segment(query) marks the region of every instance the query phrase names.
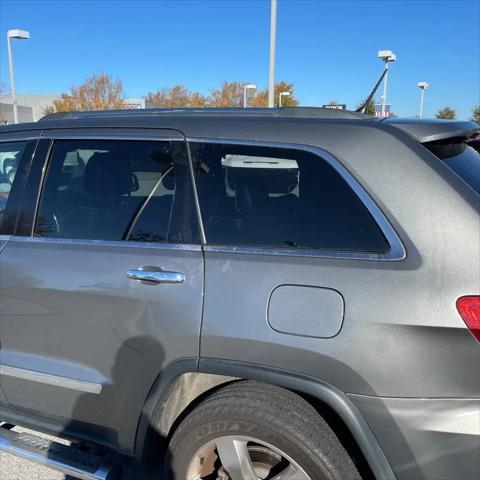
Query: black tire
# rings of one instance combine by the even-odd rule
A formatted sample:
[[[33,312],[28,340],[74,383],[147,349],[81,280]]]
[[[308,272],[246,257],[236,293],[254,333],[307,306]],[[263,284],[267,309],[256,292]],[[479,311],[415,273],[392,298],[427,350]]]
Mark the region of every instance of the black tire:
[[[189,464],[198,449],[215,438],[228,435],[248,436],[275,447],[296,462],[312,480],[357,480],[361,477],[352,460],[334,433],[325,421],[309,403],[296,394],[278,387],[250,381],[238,381],[221,388],[208,397],[193,410],[180,424],[174,433],[171,440],[165,466],[166,478],[185,480]]]

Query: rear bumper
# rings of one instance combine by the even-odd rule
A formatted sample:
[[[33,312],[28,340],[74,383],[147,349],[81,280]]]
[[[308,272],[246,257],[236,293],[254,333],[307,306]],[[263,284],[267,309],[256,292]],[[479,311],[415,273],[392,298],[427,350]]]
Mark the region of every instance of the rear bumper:
[[[417,399],[374,397],[351,394],[350,398],[363,415],[383,449],[396,475],[399,480],[409,479],[414,480],[426,479],[463,480],[480,478],[480,399]]]

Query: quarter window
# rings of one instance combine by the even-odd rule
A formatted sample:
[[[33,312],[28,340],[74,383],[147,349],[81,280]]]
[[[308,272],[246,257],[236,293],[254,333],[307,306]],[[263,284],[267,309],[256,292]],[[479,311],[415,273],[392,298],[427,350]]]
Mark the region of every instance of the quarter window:
[[[144,242],[166,242],[170,240],[176,227],[173,223],[172,214],[178,191],[183,189],[177,185],[189,177],[186,161],[186,150],[183,142],[155,141],[133,141],[80,140],[76,141],[57,141],[54,145],[44,189],[39,208],[35,230],[35,236],[75,239],[87,239],[113,241],[126,240]],[[176,242],[191,241],[191,238],[175,238]]]
[[[214,244],[232,244],[294,248],[320,249],[362,252],[387,252],[389,246],[382,232],[368,210],[348,184],[328,162],[312,153],[300,150],[224,144],[194,143],[191,148],[196,174],[196,180],[207,243]]]

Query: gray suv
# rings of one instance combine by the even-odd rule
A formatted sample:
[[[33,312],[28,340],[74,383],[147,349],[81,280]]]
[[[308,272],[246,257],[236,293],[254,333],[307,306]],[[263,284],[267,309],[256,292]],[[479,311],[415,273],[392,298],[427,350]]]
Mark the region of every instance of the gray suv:
[[[0,297],[1,304],[0,395],[0,449],[43,464],[79,479],[117,479],[121,469],[164,470],[163,477],[185,480],[479,479],[480,469],[480,157],[467,143],[480,129],[471,122],[376,119],[358,113],[306,108],[231,110],[152,110],[52,114],[38,122],[0,128]],[[66,444],[44,439],[42,432],[69,440]]]

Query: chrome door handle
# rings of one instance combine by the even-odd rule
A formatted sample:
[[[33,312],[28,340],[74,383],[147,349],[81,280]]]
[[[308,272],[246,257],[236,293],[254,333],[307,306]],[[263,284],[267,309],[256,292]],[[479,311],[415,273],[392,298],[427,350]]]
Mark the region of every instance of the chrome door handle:
[[[127,271],[126,277],[130,279],[137,280],[146,281],[154,283],[171,284],[183,283],[185,280],[185,275],[182,273],[167,271],[144,270],[140,269],[131,269]]]

